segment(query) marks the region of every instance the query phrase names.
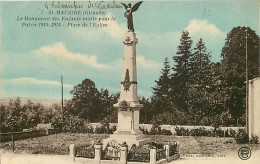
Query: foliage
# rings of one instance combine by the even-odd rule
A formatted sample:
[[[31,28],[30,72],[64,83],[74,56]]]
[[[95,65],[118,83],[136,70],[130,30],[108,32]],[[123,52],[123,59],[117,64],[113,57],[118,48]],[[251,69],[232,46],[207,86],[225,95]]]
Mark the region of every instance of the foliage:
[[[153,90],[153,95],[151,98],[151,109],[154,114],[151,118],[155,118],[165,124],[208,125],[217,124],[226,126],[235,125],[245,125],[245,83],[246,75],[245,68],[246,64],[245,62],[246,42],[247,40],[248,63],[249,74],[247,78],[252,79],[259,76],[259,36],[253,30],[248,27],[234,27],[227,35],[226,42],[222,49],[221,56],[223,58],[220,62],[214,63],[211,60],[211,56],[207,49],[203,39],[200,39],[192,49],[192,41],[188,31],[183,31],[176,55],[173,56],[174,66],[170,66],[167,58],[165,59],[164,66]],[[170,68],[173,70],[169,76]]]
[[[20,98],[17,98],[13,100],[11,99],[9,102],[9,104],[0,106],[1,110],[1,133],[22,131],[24,129],[28,129],[33,128],[38,125],[36,124],[42,123],[51,122],[54,113],[52,108],[46,109],[48,108],[38,103],[32,103],[31,101],[27,101],[25,104],[21,104],[21,102]]]
[[[249,142],[249,136],[247,134],[245,129],[239,129],[237,133],[235,134],[234,138],[236,141],[236,143],[240,144],[244,144]]]
[[[236,131],[232,129],[227,130],[223,130],[219,128],[216,128],[216,130],[212,129],[207,129],[203,127],[191,129],[187,129],[182,127],[176,127],[175,129],[177,137],[178,136],[199,136],[218,137],[232,137],[236,135]]]
[[[83,119],[87,120],[91,122],[98,122],[100,121],[107,116],[109,116],[109,118],[110,122],[115,121],[116,115],[116,111],[113,107],[113,104],[115,104],[119,95],[117,94],[113,95],[109,95],[109,93],[107,89],[101,89],[100,91],[96,88],[95,84],[92,80],[88,79],[86,79],[82,81],[82,83],[75,86],[73,90],[70,92],[73,96],[72,100],[71,101],[70,109],[68,111],[69,114],[76,116],[78,116]]]
[[[242,124],[241,118],[245,111],[245,96],[246,90],[245,86],[246,86],[245,82],[246,78],[246,41],[247,43],[248,59],[248,63],[247,63],[249,70],[248,78],[251,79],[255,78],[259,76],[259,36],[252,30],[248,27],[234,27],[227,35],[226,42],[222,50],[221,56],[223,57],[220,68],[221,74],[220,78],[223,88],[222,90],[224,91],[222,97],[225,97],[225,107],[227,111],[229,111],[232,117],[236,121],[232,124]]]
[[[259,136],[255,135],[251,135],[251,137],[249,141],[251,144],[259,144]]]
[[[140,123],[146,124],[150,124],[152,120],[154,113],[154,109],[153,105],[151,101],[151,99],[143,97],[139,97],[139,103],[144,105],[144,106],[140,111]]]
[[[154,125],[149,132],[146,128],[139,127],[139,129],[144,133],[142,134],[153,135],[172,135],[172,132],[170,130],[162,129],[159,127],[155,128]]]
[[[154,81],[156,82],[156,86],[153,89],[153,99],[154,113],[158,113],[167,112],[172,110],[172,104],[170,94],[171,87],[170,84],[170,69],[168,58],[165,58],[163,70],[162,68],[161,73],[162,75],[160,76],[158,81]]]
[[[210,55],[207,51],[206,47],[202,39],[200,39],[196,45],[194,49],[194,51],[190,59],[190,67],[191,67],[189,80],[188,82],[189,86],[188,95],[189,102],[188,103],[188,109],[189,115],[193,115],[195,118],[193,123],[191,124],[196,125],[197,125],[204,116],[206,116],[209,110],[209,101],[208,96],[210,92],[212,73],[211,69],[212,65],[210,60],[211,56]]]
[[[192,41],[188,31],[183,31],[180,40],[180,44],[177,51],[176,56],[173,57],[174,62],[175,64],[172,69],[173,69],[173,73],[171,76],[171,94],[172,100],[174,104],[179,110],[187,112],[188,110],[188,98],[189,82],[191,66],[190,59],[192,55]]]

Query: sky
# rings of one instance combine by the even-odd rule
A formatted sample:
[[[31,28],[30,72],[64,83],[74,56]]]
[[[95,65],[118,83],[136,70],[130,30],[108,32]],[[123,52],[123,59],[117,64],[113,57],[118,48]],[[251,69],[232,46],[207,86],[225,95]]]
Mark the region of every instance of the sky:
[[[107,9],[102,10],[106,12],[105,17],[115,17],[116,21],[102,21],[108,24],[108,28],[92,28],[76,27],[72,28],[64,27],[57,28],[21,27],[21,21],[17,21],[18,17],[22,17],[29,16],[40,17],[42,13],[46,14],[49,11],[44,7],[46,3],[50,4],[51,2],[41,1],[43,2],[13,2],[1,1],[0,7],[0,97],[16,97],[61,99],[61,92],[60,77],[63,76],[64,88],[64,98],[69,99],[72,97],[70,93],[74,86],[81,83],[84,79],[88,78],[95,82],[97,89],[106,88],[112,93],[116,93],[120,91],[121,70],[124,46],[122,42],[122,38],[127,30],[126,23],[126,19],[123,15],[125,8]],[[133,15],[135,31],[138,40],[137,49],[137,69],[138,95],[148,97],[152,96],[152,90],[163,66],[164,59],[168,56],[171,66],[174,64],[172,58],[176,53],[182,31],[188,30],[193,41],[193,47],[200,38],[204,39],[207,49],[211,54],[213,63],[221,60],[220,54],[225,42],[226,35],[233,27],[242,26],[247,26],[254,30],[259,36],[259,3],[250,0],[247,1],[145,1]],[[89,2],[86,1],[76,2],[86,7]],[[97,9],[92,9],[88,11],[97,11]],[[114,3],[120,4],[121,0]],[[130,1],[124,1],[126,4]]]

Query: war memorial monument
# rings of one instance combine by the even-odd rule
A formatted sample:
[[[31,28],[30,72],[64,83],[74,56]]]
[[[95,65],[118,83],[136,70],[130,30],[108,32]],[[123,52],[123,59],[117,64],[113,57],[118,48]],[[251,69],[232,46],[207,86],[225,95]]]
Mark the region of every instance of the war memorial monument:
[[[127,19],[127,24],[128,30],[123,37],[124,51],[122,70],[120,97],[118,101],[114,106],[118,111],[118,124],[117,129],[109,138],[103,139],[103,141],[93,142],[92,147],[87,148],[83,146],[70,145],[70,155],[75,162],[90,163],[114,163],[125,164],[129,162],[136,164],[142,163],[144,162],[153,164],[166,163],[179,158],[178,148],[179,150],[179,143],[161,145],[160,149],[155,146],[152,146],[152,144],[156,145],[156,143],[152,143],[152,140],[145,135],[139,128],[139,117],[140,111],[143,107],[143,105],[139,103],[137,93],[137,82],[136,59],[136,46],[138,42],[134,28],[132,13],[138,10],[143,1],[136,3],[132,8],[131,4],[125,5],[127,4],[122,3],[126,10],[124,15]],[[139,152],[140,149],[146,149],[146,152]]]

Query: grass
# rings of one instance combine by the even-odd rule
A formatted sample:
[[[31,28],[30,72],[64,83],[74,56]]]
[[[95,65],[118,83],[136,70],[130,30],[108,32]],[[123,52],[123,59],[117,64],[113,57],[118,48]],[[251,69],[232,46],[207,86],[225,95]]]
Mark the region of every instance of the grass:
[[[109,137],[109,135],[105,134],[77,134],[59,133],[61,134],[46,136],[38,137],[24,140],[16,141],[15,144],[15,153],[45,154],[66,155],[70,154],[68,148],[70,144],[85,144],[89,143],[94,140],[97,141]],[[208,137],[178,136],[154,136],[149,136],[155,142],[169,142],[178,141],[180,144],[180,154],[225,154],[232,151],[237,152],[240,147],[245,146],[249,147],[252,150],[260,150],[260,144],[237,144],[233,138],[227,138],[219,137],[221,138]],[[11,142],[2,142],[0,148],[4,151],[11,152],[12,149]]]

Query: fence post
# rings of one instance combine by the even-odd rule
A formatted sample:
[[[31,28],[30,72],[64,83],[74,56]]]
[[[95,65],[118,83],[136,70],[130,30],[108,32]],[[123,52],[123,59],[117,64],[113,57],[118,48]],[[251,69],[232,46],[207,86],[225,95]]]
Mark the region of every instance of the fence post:
[[[166,159],[168,162],[169,154],[169,145],[164,145],[164,148],[166,152]]]
[[[15,142],[14,139],[14,134],[12,132],[12,152],[14,153]]]
[[[178,142],[176,142],[176,153],[178,154],[180,150],[179,151],[180,147],[180,143]]]
[[[75,144],[71,144],[69,147],[70,151],[70,156],[73,160],[74,162],[75,160],[75,152],[76,154],[75,149]]]
[[[120,161],[122,161],[122,163],[126,164],[127,162],[127,155],[128,149],[127,145],[123,145],[122,147],[121,145],[120,154]]]
[[[156,162],[156,149],[151,149],[150,152],[150,164],[155,164]]]
[[[102,144],[96,144],[98,145],[94,145],[95,151],[95,155],[94,159],[98,161],[97,162],[98,164],[101,159],[101,158]]]

